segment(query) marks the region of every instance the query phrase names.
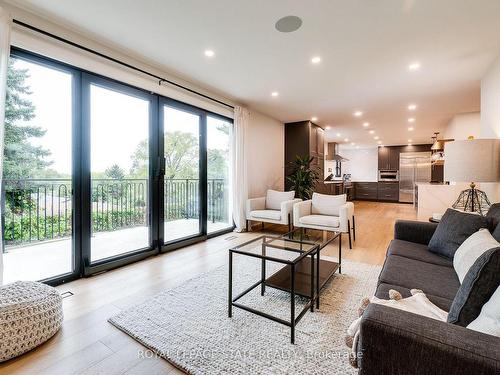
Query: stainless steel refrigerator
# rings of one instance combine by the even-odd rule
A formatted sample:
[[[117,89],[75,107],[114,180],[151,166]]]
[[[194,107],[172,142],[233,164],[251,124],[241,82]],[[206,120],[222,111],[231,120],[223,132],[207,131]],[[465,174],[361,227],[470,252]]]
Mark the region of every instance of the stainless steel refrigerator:
[[[431,182],[431,152],[411,152],[409,153],[400,153],[399,187],[399,201],[409,203],[417,204],[416,189],[416,184],[419,182]]]

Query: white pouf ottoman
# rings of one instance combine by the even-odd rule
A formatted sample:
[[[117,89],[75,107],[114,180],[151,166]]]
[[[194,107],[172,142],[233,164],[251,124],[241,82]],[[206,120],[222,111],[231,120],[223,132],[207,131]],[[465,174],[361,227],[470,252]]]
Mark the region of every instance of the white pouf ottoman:
[[[26,281],[20,281],[0,287],[0,362],[16,357],[42,344],[54,335],[60,328],[63,320],[62,297],[56,289],[42,283]]]

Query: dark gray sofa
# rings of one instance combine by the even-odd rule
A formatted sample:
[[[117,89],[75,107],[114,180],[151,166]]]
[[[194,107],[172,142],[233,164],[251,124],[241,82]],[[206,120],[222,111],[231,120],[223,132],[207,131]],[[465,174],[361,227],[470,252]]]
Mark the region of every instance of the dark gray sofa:
[[[364,313],[361,324],[358,351],[359,374],[500,374],[500,338],[464,328],[460,326],[375,304],[370,304]],[[388,300],[388,290],[393,289],[398,290],[405,297],[411,296],[410,289],[414,288],[423,290],[431,301],[444,310],[448,312],[459,288],[460,283],[453,267],[453,262],[428,251],[427,246],[438,224],[412,221],[397,221],[395,225],[395,235],[388,248],[385,262],[380,274],[375,296]]]

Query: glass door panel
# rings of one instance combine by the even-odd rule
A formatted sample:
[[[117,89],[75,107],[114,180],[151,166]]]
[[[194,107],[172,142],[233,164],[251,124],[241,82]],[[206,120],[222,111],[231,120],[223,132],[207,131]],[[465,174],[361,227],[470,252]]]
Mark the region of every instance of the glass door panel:
[[[163,105],[164,152],[165,164],[164,187],[164,242],[169,243],[185,238],[197,236],[201,234],[200,216],[201,212],[200,193],[200,115]]]
[[[232,227],[233,223],[231,214],[232,210],[230,206],[231,198],[230,171],[230,164],[231,158],[230,151],[230,136],[233,124],[226,120],[211,116],[207,116],[207,207],[208,211],[207,220],[207,233],[212,233]]]
[[[105,87],[90,83],[90,135],[91,191],[91,262],[150,247],[149,166],[149,153],[150,101]]]
[[[3,282],[8,283],[17,280],[42,280],[72,273],[75,267],[73,243],[72,131],[73,125],[72,115],[73,75],[68,72],[15,57],[11,57],[8,68],[7,91],[5,123],[5,142],[3,168],[3,207],[4,273]]]

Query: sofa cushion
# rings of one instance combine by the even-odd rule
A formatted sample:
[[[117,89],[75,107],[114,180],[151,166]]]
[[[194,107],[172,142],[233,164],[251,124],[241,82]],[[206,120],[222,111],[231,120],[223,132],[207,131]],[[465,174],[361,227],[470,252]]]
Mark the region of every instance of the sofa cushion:
[[[300,224],[317,226],[326,227],[337,228],[340,226],[340,222],[339,218],[334,216],[318,215],[306,215],[308,216],[304,216],[299,219]]]
[[[409,288],[396,285],[384,283],[380,283],[377,288],[375,296],[382,299],[389,299],[389,290],[392,289],[399,291],[404,298],[412,296]],[[450,311],[449,310],[453,301],[453,300],[440,297],[425,293],[430,301],[440,308],[446,311]]]
[[[287,201],[293,200],[295,196],[295,191],[283,192],[272,190],[267,190],[266,197],[266,209],[271,210],[281,210],[281,203]]]
[[[460,285],[457,275],[452,267],[442,266],[400,256],[396,255],[391,255],[386,258],[383,268],[379,277],[379,282],[397,285],[405,287],[409,289],[421,289],[425,294],[429,294],[448,299],[454,299]]]
[[[429,251],[427,245],[401,240],[396,239],[391,241],[387,251],[387,255],[397,255],[412,259],[419,260],[428,263],[449,267],[453,267],[453,263],[448,259],[444,257],[440,256]]]
[[[458,248],[468,237],[482,228],[489,228],[489,219],[480,215],[466,213],[451,209],[447,209],[436,229],[429,243],[429,249],[430,251],[448,258],[453,259],[455,253]]]
[[[346,203],[346,194],[338,195],[330,195],[315,193],[313,193],[312,200],[312,214],[322,215],[339,216],[340,207]]]
[[[496,203],[492,205],[491,205],[486,216],[490,221],[490,228],[493,232],[494,231],[496,227],[498,230],[498,226],[500,223],[500,203]]]
[[[266,219],[281,221],[281,211],[275,210],[255,210],[250,212],[250,216],[255,218]]]
[[[491,297],[500,284],[500,247],[486,251],[480,256],[469,270],[466,275],[455,297],[448,316],[448,322],[465,327],[478,317],[483,306]]]
[[[456,252],[453,261],[453,266],[461,283],[462,283],[466,274],[478,258],[487,251],[493,248],[500,247],[500,243],[495,240],[487,229],[482,229],[473,234],[462,243]]]

